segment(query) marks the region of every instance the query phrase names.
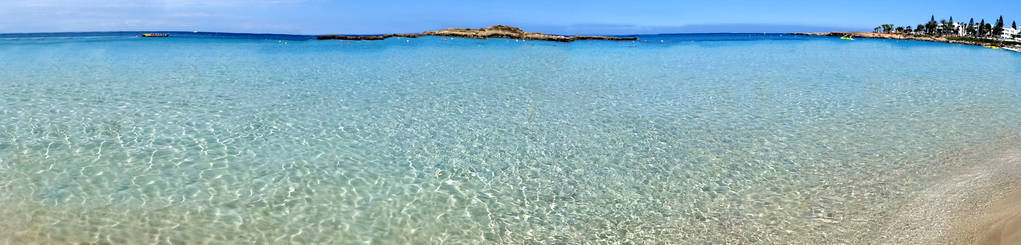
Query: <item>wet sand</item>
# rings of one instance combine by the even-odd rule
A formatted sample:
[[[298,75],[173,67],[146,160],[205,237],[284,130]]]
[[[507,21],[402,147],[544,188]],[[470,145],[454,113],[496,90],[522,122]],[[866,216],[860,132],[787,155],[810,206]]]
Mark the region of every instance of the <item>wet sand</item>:
[[[985,153],[975,153],[976,156],[991,156],[983,160],[979,159],[964,171],[943,182],[931,186],[903,206],[892,220],[888,221],[884,233],[879,238],[879,243],[903,244],[1021,244],[1021,145],[1017,144],[1020,135],[1004,136],[997,142],[981,150]]]
[[[981,210],[972,215],[970,219],[965,220],[958,225],[958,231],[962,231],[958,241],[965,242],[978,241],[978,244],[1021,244],[1021,192],[1015,190],[1013,193],[1006,198],[998,201],[985,210]]]

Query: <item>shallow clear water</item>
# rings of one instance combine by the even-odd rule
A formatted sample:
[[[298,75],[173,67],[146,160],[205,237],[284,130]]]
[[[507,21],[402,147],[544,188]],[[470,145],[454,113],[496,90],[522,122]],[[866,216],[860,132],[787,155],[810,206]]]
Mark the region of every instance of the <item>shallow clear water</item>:
[[[919,190],[952,170],[978,162],[956,154],[1021,127],[1021,55],[978,47],[918,42],[797,37],[774,35],[678,35],[641,37],[649,42],[582,41],[569,44],[532,41],[426,38],[360,42],[211,38],[142,39],[120,36],[61,38],[0,38],[0,232],[4,243],[45,243],[112,242],[118,244],[165,243],[539,243],[628,242],[719,243],[868,241],[897,207]]]

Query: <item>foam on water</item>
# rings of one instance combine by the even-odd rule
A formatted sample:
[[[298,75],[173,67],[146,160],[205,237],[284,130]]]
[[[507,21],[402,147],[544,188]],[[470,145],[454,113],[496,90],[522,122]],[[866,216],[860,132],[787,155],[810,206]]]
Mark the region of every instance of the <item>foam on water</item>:
[[[0,210],[0,240],[9,243],[85,242],[140,243],[395,243],[726,242],[867,242],[893,210],[938,178],[976,159],[955,157],[954,152],[995,139],[1000,133],[1017,131],[1021,121],[1021,55],[969,46],[882,40],[840,41],[836,39],[762,35],[643,36],[650,42],[578,42],[567,44],[533,41],[424,38],[362,42],[192,38],[0,39]]]

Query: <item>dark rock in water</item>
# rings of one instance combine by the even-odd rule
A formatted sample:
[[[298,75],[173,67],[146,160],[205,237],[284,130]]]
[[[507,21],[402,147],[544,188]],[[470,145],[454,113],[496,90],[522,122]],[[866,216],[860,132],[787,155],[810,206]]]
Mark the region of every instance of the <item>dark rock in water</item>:
[[[380,40],[392,37],[399,37],[416,38],[422,36],[441,36],[471,38],[479,39],[498,38],[504,38],[528,40],[541,40],[546,41],[569,42],[577,40],[637,40],[636,37],[595,36],[567,36],[527,32],[515,27],[497,25],[484,28],[475,29],[450,28],[437,31],[431,31],[415,34],[397,34],[375,35],[328,35],[318,36],[317,39],[322,40],[338,39],[341,40]]]

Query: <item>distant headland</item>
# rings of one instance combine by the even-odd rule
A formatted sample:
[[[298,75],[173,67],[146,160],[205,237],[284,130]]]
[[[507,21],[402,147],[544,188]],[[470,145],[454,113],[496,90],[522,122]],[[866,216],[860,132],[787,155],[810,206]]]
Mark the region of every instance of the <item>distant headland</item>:
[[[530,32],[526,32],[519,28],[501,25],[490,26],[490,27],[475,29],[451,28],[435,31],[429,31],[420,33],[398,34],[372,35],[326,35],[318,36],[317,39],[322,40],[329,40],[333,39],[346,40],[380,40],[393,37],[415,38],[423,36],[435,36],[458,37],[479,39],[498,38],[504,38],[528,40],[557,41],[555,42],[569,42],[579,40],[637,40],[637,37],[601,36],[568,36]]]
[[[970,45],[983,46],[993,48],[1001,48],[1016,51],[1021,47],[1021,43],[1015,41],[987,39],[959,37],[917,35],[898,33],[885,33],[863,32],[821,32],[819,33],[791,33],[795,35],[816,36],[822,36],[841,37],[846,36],[858,38],[890,39],[903,40],[909,40],[935,42],[941,42]]]
[[[931,16],[929,21],[913,28],[911,25],[898,27],[892,24],[885,24],[875,27],[873,32],[833,32],[811,33],[792,33],[796,35],[822,36],[851,37],[926,41],[935,42],[942,42],[982,46],[999,49],[1000,48],[1021,52],[1021,31],[1013,21],[1008,28],[1002,16],[993,23],[988,23],[983,19],[976,23],[973,18],[966,22],[955,22],[952,16],[949,20],[944,19],[937,22],[934,16]]]

